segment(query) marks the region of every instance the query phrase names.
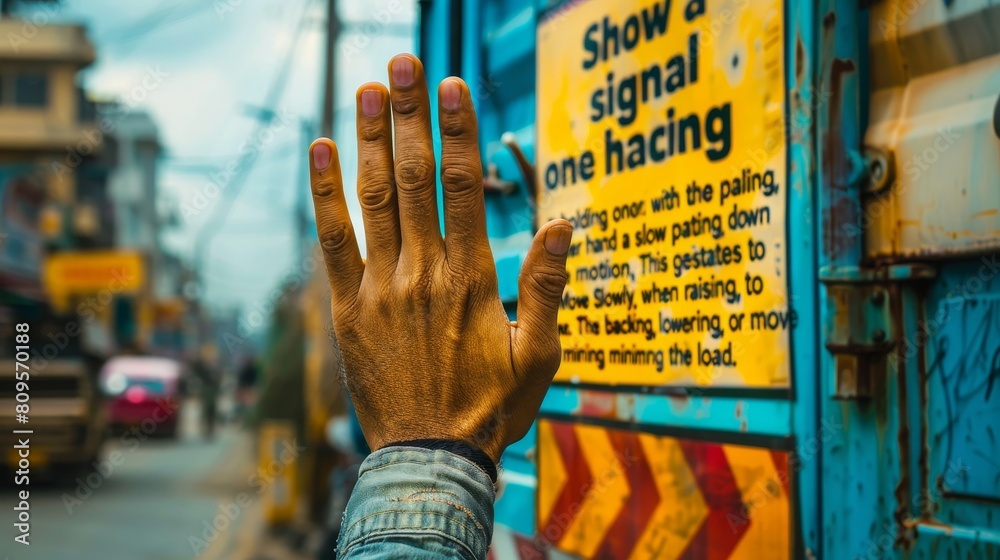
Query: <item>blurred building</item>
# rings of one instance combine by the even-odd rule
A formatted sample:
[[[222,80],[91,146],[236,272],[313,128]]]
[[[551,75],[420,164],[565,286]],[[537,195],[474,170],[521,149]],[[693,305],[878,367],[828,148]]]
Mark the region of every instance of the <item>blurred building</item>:
[[[197,324],[181,291],[192,275],[179,259],[163,251],[158,237],[164,224],[157,207],[157,162],[161,150],[154,121],[127,103],[91,103],[78,84],[80,72],[95,61],[95,51],[83,26],[35,23],[35,18],[8,17],[10,3],[0,3],[0,240],[0,340],[13,341],[17,324],[29,324],[31,344],[26,344],[31,367],[31,411],[33,455],[44,458],[55,472],[75,472],[92,464],[107,433],[97,372],[107,359],[122,353],[151,353],[180,357],[194,343]],[[0,434],[10,434],[23,421],[14,419],[14,360],[23,361],[9,344],[0,348],[0,401],[11,403],[0,412]],[[7,437],[0,440],[7,448],[14,443]]]
[[[139,313],[146,320],[141,326],[143,348],[156,353],[179,357],[190,354],[194,349],[191,339],[196,336],[196,323],[183,296],[183,286],[192,280],[192,272],[180,259],[164,250],[160,236],[163,229],[171,223],[171,209],[158,207],[158,164],[162,151],[157,124],[149,114],[117,104],[103,104],[98,107],[99,113],[106,113],[114,119],[114,128],[111,134],[114,139],[117,164],[109,180],[108,193],[115,230],[115,244],[119,249],[138,252],[143,255],[148,271],[148,297]]]
[[[78,84],[78,73],[95,61],[95,50],[81,25],[36,24],[8,16],[0,20],[0,101],[0,248],[0,291],[51,307],[55,314],[84,316],[81,343],[92,353],[106,357],[122,351],[151,351],[181,357],[193,330],[181,289],[190,279],[190,271],[175,257],[164,252],[159,236],[165,221],[157,205],[157,163],[161,150],[156,124],[150,116],[123,103],[89,103]]]
[[[111,346],[107,326],[114,294],[107,290],[111,278],[98,276],[81,261],[61,260],[84,250],[107,250],[113,240],[102,219],[107,172],[115,163],[104,150],[106,137],[99,129],[77,84],[77,74],[94,61],[94,49],[83,27],[74,25],[36,25],[28,21],[0,17],[0,143],[0,338],[12,341],[16,323],[30,325],[32,452],[47,459],[54,468],[76,469],[91,462],[98,452],[105,433],[95,380],[96,369]],[[15,356],[10,346],[0,349],[2,386],[13,388]],[[87,285],[92,292],[53,293],[52,262],[59,262],[57,287]],[[18,426],[11,411],[0,416],[0,432],[10,434]],[[139,289],[141,283],[134,279],[116,283],[122,293]],[[101,301],[99,290],[106,290],[107,300]]]
[[[71,247],[78,227],[85,228],[94,222],[90,209],[74,206],[77,175],[83,158],[100,151],[102,138],[95,124],[81,121],[82,96],[76,82],[77,73],[94,61],[94,50],[83,27],[74,25],[25,26],[23,21],[3,17],[0,21],[0,36],[7,39],[0,42],[0,216],[0,289],[34,297],[40,296],[42,259],[46,245]]]
[[[114,133],[117,141],[118,165],[113,174],[109,186],[109,195],[114,208],[116,230],[115,239],[118,246],[125,248],[140,249],[148,255],[151,261],[159,260],[162,256],[159,234],[160,220],[156,205],[157,160],[162,150],[159,140],[157,126],[148,114],[119,108],[112,103],[100,107],[110,114],[117,114]]]

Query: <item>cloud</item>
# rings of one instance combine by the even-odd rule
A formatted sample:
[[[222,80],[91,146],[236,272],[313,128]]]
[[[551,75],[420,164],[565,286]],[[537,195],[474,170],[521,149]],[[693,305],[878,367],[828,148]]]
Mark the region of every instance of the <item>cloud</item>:
[[[306,2],[311,6],[280,107],[319,124],[324,55],[323,3],[310,0],[259,0],[238,2],[221,20],[209,0],[182,0],[153,6],[131,0],[65,0],[60,12],[63,19],[86,22],[97,50],[97,62],[83,75],[86,88],[104,98],[121,97],[142,81],[147,65],[158,66],[171,75],[137,106],[149,112],[160,128],[160,138],[171,161],[188,160],[226,165],[255,126],[247,110],[258,109],[281,63],[286,44],[296,38],[294,28]],[[209,302],[214,305],[249,303],[269,292],[292,267],[293,199],[298,185],[300,165],[306,165],[304,150],[287,149],[301,142],[298,121],[265,149],[229,218],[210,250],[213,261],[207,273]],[[353,104],[355,87],[366,81],[385,81],[386,60],[396,52],[413,50],[414,2],[407,0],[341,0],[341,15],[345,22],[363,25],[346,26],[341,41],[353,41],[360,33],[369,41],[360,54],[341,55],[336,105],[339,109],[335,139],[341,147],[347,197],[364,252],[363,225],[355,191],[356,153]],[[180,202],[206,183],[207,177],[178,171],[165,162],[160,171],[161,198]],[[162,235],[167,248],[189,258],[206,214]]]

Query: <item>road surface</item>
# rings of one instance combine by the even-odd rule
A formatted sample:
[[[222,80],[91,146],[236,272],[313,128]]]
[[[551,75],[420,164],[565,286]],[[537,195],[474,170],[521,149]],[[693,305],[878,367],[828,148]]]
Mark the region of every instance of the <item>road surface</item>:
[[[104,466],[105,475],[92,468],[78,483],[55,486],[32,481],[30,509],[31,515],[30,547],[14,543],[14,487],[8,483],[0,487],[1,526],[0,560],[107,560],[111,559],[134,560],[275,560],[288,556],[265,553],[261,543],[262,511],[258,496],[260,486],[251,479],[256,468],[249,436],[235,427],[224,428],[209,442],[200,435],[196,403],[184,406],[185,419],[178,440],[149,439],[135,446],[112,439],[104,451],[105,460],[115,449],[123,455],[118,466]],[[236,503],[241,492],[252,500]]]

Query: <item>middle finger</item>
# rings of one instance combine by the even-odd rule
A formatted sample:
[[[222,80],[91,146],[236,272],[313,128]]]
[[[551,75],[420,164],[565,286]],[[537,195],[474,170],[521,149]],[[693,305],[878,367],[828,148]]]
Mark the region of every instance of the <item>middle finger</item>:
[[[441,254],[444,245],[440,230],[436,197],[436,183],[435,158],[431,133],[429,98],[424,72],[421,63],[411,55],[404,54],[393,58],[389,66],[391,102],[395,134],[395,170],[402,246],[400,257],[401,264],[411,266],[415,263],[424,262]]]

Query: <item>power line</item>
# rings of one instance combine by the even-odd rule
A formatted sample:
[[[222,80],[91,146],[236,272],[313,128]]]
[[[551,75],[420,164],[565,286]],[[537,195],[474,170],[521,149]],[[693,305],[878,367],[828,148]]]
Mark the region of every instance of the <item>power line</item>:
[[[210,244],[226,221],[236,199],[239,195],[259,154],[259,150],[248,151],[239,161],[239,169],[235,177],[226,186],[223,196],[197,237],[195,247],[195,266],[201,275],[207,276],[207,262],[206,258]],[[268,90],[263,107],[270,109],[261,113],[252,137],[256,137],[274,121],[276,113],[273,109],[279,103],[288,80],[295,54],[304,34],[303,30],[312,1],[305,0],[303,9],[293,32],[294,39],[289,44],[288,49]]]
[[[104,34],[101,40],[119,44],[126,44],[137,40],[146,38],[153,33],[192,19],[206,12],[206,4],[199,0],[195,0],[187,5],[180,5],[174,4],[151,12],[139,18],[132,23],[114,28]]]

